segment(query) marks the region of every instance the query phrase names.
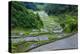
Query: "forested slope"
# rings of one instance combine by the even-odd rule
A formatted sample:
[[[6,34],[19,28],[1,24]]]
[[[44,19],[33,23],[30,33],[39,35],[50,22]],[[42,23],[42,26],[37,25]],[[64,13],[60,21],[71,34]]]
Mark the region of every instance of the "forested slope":
[[[32,10],[27,9],[23,3],[19,2],[11,2],[11,27],[13,28],[17,27],[26,28],[31,28],[29,29],[35,28],[39,29],[39,28],[43,26],[42,20],[41,22],[39,15],[38,17],[38,14],[34,14]]]

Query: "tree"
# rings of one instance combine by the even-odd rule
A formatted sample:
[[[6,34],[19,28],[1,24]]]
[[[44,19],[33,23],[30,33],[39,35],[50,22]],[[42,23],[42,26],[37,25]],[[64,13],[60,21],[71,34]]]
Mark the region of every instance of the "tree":
[[[12,27],[16,28],[15,27],[28,28],[38,28],[38,29],[42,27],[43,25],[43,24],[38,14],[34,14],[32,10],[27,9],[24,4],[25,3],[20,2],[16,2],[14,1],[12,2],[11,3],[11,22],[12,26],[10,27],[14,28]],[[40,24],[40,25],[39,26],[39,24]]]

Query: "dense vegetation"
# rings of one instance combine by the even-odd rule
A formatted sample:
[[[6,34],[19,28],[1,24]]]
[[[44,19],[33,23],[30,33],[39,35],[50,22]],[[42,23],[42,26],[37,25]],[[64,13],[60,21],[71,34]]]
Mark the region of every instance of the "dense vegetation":
[[[64,32],[72,32],[77,31],[78,23],[77,25],[78,21],[77,23],[78,19],[77,17],[78,13],[78,10],[77,5],[62,5],[64,4],[57,5],[59,4],[55,5],[51,4],[47,4],[45,8],[45,12],[49,14],[48,15],[52,16],[57,16],[57,19],[55,21],[59,23],[60,23],[60,25],[64,28]],[[53,18],[54,18],[55,17],[53,17]]]
[[[77,12],[78,10],[77,5],[69,5],[59,4],[61,5],[57,4],[52,5],[54,4],[47,4],[45,7],[45,11],[50,15],[54,15],[63,14],[67,13],[65,14],[76,15],[77,17]]]
[[[18,27],[25,28],[32,28],[30,29],[35,28],[37,28],[38,29],[42,27],[43,25],[42,21],[41,21],[39,16],[37,15],[39,14],[34,14],[32,10],[27,9],[23,3],[19,2],[12,2],[11,5],[11,24],[12,28]]]

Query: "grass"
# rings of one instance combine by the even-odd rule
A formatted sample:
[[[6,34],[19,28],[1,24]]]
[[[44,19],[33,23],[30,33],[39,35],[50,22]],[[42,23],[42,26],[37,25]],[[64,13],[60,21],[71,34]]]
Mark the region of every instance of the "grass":
[[[25,52],[23,51],[28,50],[31,44],[35,43],[37,42],[28,42],[22,41],[24,42],[20,42],[15,44],[14,43],[11,45],[12,51],[13,53],[18,52]]]
[[[30,31],[31,33],[31,29],[26,29],[18,27],[16,27],[16,28],[11,30],[11,33],[13,33],[19,36],[19,34],[20,32],[26,35],[26,36],[29,35]]]

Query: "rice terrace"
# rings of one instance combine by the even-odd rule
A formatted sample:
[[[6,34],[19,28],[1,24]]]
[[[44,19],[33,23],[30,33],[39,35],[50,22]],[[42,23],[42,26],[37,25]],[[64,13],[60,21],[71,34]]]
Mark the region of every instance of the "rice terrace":
[[[24,52],[29,52],[44,51],[50,51],[62,49],[77,49],[78,47],[78,39],[77,41],[78,37],[78,6],[76,5],[60,4],[43,3],[30,2],[12,1],[10,3],[9,1],[10,10],[9,10],[11,15],[10,16],[12,17],[9,17],[11,20],[10,19],[11,23],[9,26],[11,27],[11,31],[9,31],[11,35],[9,35],[11,42],[8,43],[10,44],[9,47],[12,48],[8,50],[13,53]]]

